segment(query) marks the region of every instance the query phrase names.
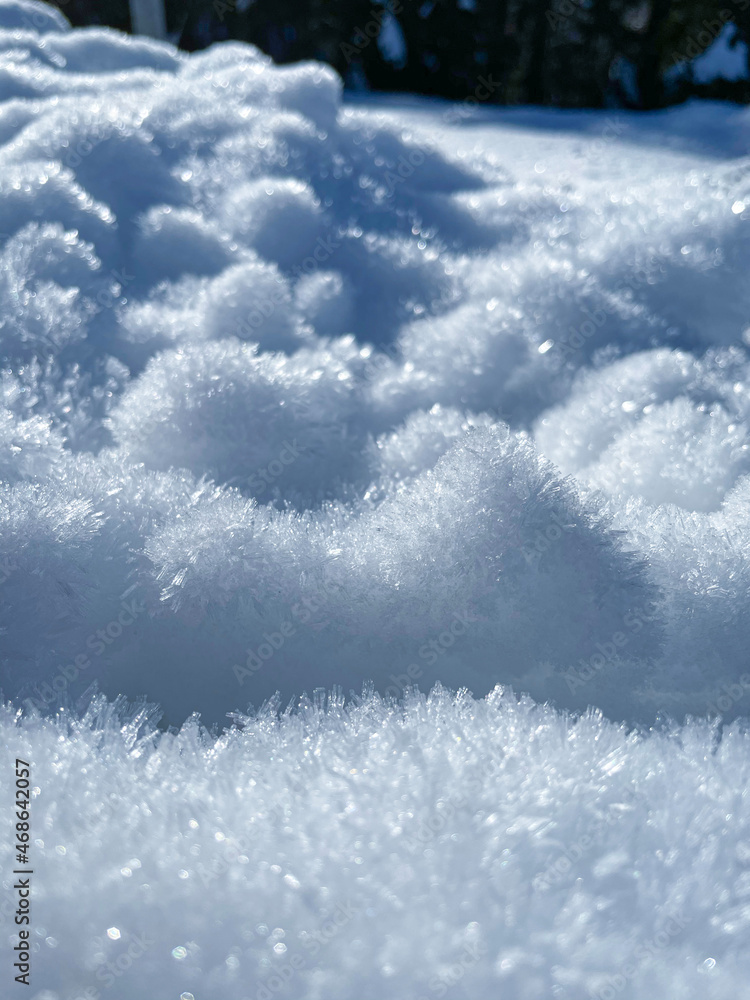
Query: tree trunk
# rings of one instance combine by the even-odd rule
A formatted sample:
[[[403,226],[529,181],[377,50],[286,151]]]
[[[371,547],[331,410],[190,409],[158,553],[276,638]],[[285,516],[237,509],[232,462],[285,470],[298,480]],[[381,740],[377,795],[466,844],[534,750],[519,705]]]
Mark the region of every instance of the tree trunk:
[[[537,1],[529,8],[529,16],[532,20],[532,27],[530,35],[529,52],[525,85],[526,99],[529,103],[537,105],[547,104],[548,92],[546,77],[546,63],[549,27],[547,17],[549,6],[546,0]]]
[[[649,110],[662,107],[664,102],[663,81],[660,63],[660,36],[664,23],[670,15],[671,0],[653,0],[651,14],[647,29],[641,40],[637,71],[637,80],[640,99],[640,109]]]

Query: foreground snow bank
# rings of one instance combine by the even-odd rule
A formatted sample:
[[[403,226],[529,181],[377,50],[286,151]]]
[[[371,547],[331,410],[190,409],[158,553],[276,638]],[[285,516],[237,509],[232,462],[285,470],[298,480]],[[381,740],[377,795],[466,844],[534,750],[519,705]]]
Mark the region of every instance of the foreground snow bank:
[[[497,689],[482,701],[442,693],[408,698],[399,708],[370,695],[348,711],[338,701],[309,703],[279,718],[273,709],[237,720],[240,726],[216,739],[189,720],[178,735],[155,735],[144,711],[129,715],[98,701],[81,720],[18,719],[9,706],[0,717],[0,739],[32,765],[35,881],[34,996],[50,1000],[106,995],[268,1000],[275,996],[416,1000],[432,997],[597,998],[736,1000],[750,972],[747,947],[750,844],[750,741],[735,725],[721,736],[704,723],[639,737],[592,714],[575,721]],[[13,869],[10,845],[2,838],[2,870]],[[11,798],[7,767],[0,777],[0,795]],[[3,962],[8,968],[10,934],[2,933]],[[8,902],[0,918],[8,926]]]
[[[701,112],[688,108],[659,117],[493,113],[420,104],[399,109],[342,104],[340,80],[320,64],[278,68],[251,46],[227,43],[190,57],[164,45],[99,29],[71,31],[50,7],[0,1],[0,634],[3,694],[47,710],[75,702],[93,681],[109,695],[149,696],[178,724],[197,709],[210,721],[281,691],[284,698],[340,683],[347,692],[368,680],[397,694],[415,680],[428,691],[436,680],[483,695],[499,681],[574,709],[593,703],[619,718],[648,719],[659,710],[746,712],[744,697],[732,698],[747,660],[750,570],[746,507],[750,458],[747,350],[750,177],[746,160],[720,158],[750,148],[747,113],[714,108],[709,157]]]

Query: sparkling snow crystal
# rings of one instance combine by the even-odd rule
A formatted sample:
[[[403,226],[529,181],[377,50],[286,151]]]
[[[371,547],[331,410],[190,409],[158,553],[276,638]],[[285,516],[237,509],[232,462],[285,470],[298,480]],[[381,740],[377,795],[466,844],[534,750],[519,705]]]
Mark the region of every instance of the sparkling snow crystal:
[[[35,1000],[80,1000],[106,988],[107,965],[128,954],[129,972],[111,983],[113,1000],[321,998],[669,998],[737,1000],[746,984],[750,837],[747,801],[750,617],[750,116],[714,106],[710,151],[698,134],[704,115],[691,105],[646,118],[479,109],[464,121],[436,103],[345,99],[336,73],[316,63],[280,68],[251,46],[227,42],[193,55],[103,29],[72,30],[58,10],[30,0],[0,0],[0,646],[3,744],[34,763]],[[0,902],[5,975],[14,933],[5,902]],[[13,877],[10,843],[3,833],[0,854],[4,885]],[[131,704],[144,697],[163,714],[163,728]],[[722,732],[693,717],[709,714],[730,723]]]

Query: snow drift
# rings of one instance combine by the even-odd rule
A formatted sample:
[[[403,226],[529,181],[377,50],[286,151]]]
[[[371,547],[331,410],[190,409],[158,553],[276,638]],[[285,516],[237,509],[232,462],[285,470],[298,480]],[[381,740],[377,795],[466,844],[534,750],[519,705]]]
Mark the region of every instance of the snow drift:
[[[595,116],[547,118],[563,132],[553,141],[501,124],[476,132],[477,118],[449,127],[437,112],[382,112],[341,103],[341,81],[319,64],[279,68],[248,45],[221,45],[194,56],[104,30],[70,31],[51,8],[21,2],[0,4],[0,350],[2,354],[0,437],[3,693],[45,711],[73,704],[93,682],[109,695],[150,696],[178,723],[198,708],[208,722],[280,692],[285,699],[322,687],[465,685],[480,696],[500,681],[574,709],[593,703],[626,719],[704,711],[745,668],[748,555],[741,500],[749,470],[746,343],[749,183],[745,163],[677,149],[667,157],[646,153],[636,172],[618,161],[631,144],[648,147],[655,130],[622,116],[590,138]],[[689,108],[662,117],[662,133],[689,134]]]

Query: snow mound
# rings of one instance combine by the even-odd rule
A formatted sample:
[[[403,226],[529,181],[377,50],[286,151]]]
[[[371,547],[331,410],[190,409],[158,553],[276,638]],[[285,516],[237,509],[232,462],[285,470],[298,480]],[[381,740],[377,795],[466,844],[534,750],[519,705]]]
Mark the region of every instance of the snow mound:
[[[60,11],[50,5],[34,0],[4,0],[0,9],[0,30],[5,31],[32,31],[39,35],[69,31],[70,24]]]
[[[345,432],[354,415],[354,369],[361,366],[361,357],[352,339],[332,343],[329,348],[300,350],[291,356],[256,352],[255,344],[244,344],[232,339],[162,353],[150,361],[140,378],[126,391],[110,419],[113,435],[129,458],[157,469],[186,468],[224,483],[244,486],[260,500],[268,499],[267,477],[274,475],[281,490],[301,495],[307,507],[337,478],[353,479],[347,465],[355,462],[362,443]]]
[[[747,343],[750,176],[747,113],[719,108],[685,108],[652,118],[479,111],[460,121],[437,105],[343,102],[341,80],[313,62],[281,69],[250,45],[224,44],[194,55],[103,29],[71,30],[51,7],[0,0],[0,529],[9,566],[0,614],[3,694],[46,711],[74,702],[94,680],[109,697],[148,695],[178,724],[197,709],[210,722],[281,692],[284,699],[341,683],[403,689],[405,678],[429,689],[437,681],[484,695],[500,682],[574,710],[592,703],[621,719],[647,721],[660,711],[703,713],[745,670],[749,554],[743,504],[750,475]],[[744,714],[744,701],[734,699],[727,714]]]

